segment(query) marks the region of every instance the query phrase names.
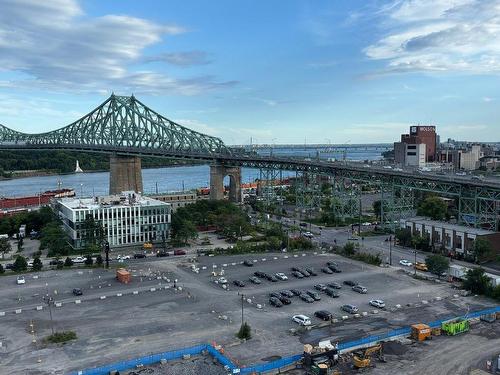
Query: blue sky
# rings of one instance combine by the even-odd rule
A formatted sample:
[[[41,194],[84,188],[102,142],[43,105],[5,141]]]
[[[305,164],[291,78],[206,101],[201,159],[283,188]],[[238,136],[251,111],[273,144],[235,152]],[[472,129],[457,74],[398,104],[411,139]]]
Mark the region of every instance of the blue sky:
[[[0,0],[0,123],[24,132],[43,132],[66,125],[94,108],[112,92],[122,95],[134,94],[143,102],[170,119],[196,130],[219,137],[229,144],[253,143],[342,143],[393,142],[413,124],[436,124],[441,137],[482,141],[499,141],[500,0],[349,0],[327,1],[280,0],[216,1],[154,1]]]

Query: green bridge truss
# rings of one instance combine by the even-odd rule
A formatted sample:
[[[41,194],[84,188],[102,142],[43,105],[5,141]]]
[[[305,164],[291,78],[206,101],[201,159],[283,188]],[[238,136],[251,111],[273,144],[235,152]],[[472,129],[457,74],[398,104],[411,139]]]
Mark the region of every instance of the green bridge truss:
[[[195,157],[197,155],[209,156],[230,154],[231,150],[218,138],[206,135],[186,128],[164,117],[147,107],[133,96],[117,96],[113,94],[104,102],[90,113],[69,125],[54,131],[38,134],[27,134],[15,131],[0,124],[0,144],[2,148],[23,149],[27,148],[38,149],[54,148],[111,152],[130,149],[138,150],[145,149],[162,151],[166,154]]]

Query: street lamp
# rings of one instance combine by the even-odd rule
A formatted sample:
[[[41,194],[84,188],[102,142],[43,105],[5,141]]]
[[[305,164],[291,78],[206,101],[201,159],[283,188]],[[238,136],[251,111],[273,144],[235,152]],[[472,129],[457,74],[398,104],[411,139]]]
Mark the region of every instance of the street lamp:
[[[390,252],[390,256],[389,263],[392,267],[392,235],[390,235],[389,238]]]
[[[50,318],[51,322],[51,330],[53,336],[54,334],[53,318],[52,313],[52,305],[54,304],[54,300],[52,296],[50,296],[47,282],[46,285],[46,287],[47,291],[46,296],[43,297],[44,302],[48,305]]]
[[[416,272],[417,268],[416,270],[417,256],[417,251],[415,248],[414,253],[414,274],[416,277]]]

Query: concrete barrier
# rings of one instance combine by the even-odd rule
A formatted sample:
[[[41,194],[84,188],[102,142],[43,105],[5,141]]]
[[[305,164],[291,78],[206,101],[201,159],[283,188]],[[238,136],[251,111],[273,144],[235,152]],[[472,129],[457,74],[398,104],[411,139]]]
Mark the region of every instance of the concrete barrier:
[[[273,260],[277,260],[279,258],[277,257],[273,257]]]
[[[359,318],[362,316],[358,313],[356,313],[355,315],[354,313],[354,318]]]
[[[378,310],[374,309],[373,311],[372,309],[372,314],[378,314]]]
[[[122,293],[117,293],[116,295],[117,297],[121,297],[122,295]]]
[[[4,312],[0,312],[0,316],[5,316],[6,313]]]
[[[254,259],[253,262],[256,263],[257,261],[257,259]]]
[[[75,304],[80,304],[81,302],[81,300],[75,300]]]
[[[152,287],[153,288],[150,288],[151,293],[152,292],[156,291],[156,288]]]
[[[102,300],[106,299],[106,296],[100,296],[101,301]]]
[[[55,305],[55,307],[62,307],[62,302],[56,302]]]
[[[443,298],[438,296],[436,297],[435,298],[436,301],[441,301],[442,299]]]
[[[37,279],[40,277],[37,275],[33,275],[33,279]]]
[[[399,308],[400,310],[401,306],[400,304],[396,304],[395,306],[398,310]]]
[[[22,309],[16,309],[15,312],[15,314],[20,314],[22,311]]]
[[[294,254],[293,257],[296,258],[299,256],[296,254]]]
[[[229,265],[226,263],[221,265],[224,267],[227,267]]]
[[[342,320],[346,320],[349,319],[349,316],[345,315],[341,317]]]
[[[286,259],[290,258],[286,255],[282,258]]]
[[[368,314],[368,312],[362,312],[362,316],[367,316]]]
[[[232,262],[234,263],[231,263],[232,266],[234,266],[238,263]]]
[[[308,254],[303,253],[302,256],[303,257],[304,257]]]
[[[43,309],[43,306],[36,306],[36,310],[39,311]]]
[[[430,303],[426,300],[422,300],[422,304],[427,304]]]
[[[133,294],[135,295],[139,294],[139,291],[133,291],[132,295]]]
[[[266,258],[262,258],[261,261],[266,261],[267,259]]]
[[[208,268],[206,266],[202,266],[202,270],[206,270]]]

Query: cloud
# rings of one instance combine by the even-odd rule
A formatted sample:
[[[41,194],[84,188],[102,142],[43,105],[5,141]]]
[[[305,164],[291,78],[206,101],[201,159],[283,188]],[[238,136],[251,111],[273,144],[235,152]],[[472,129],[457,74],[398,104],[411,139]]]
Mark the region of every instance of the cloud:
[[[484,97],[481,99],[485,102],[491,102],[495,100],[494,98],[490,97]]]
[[[165,53],[145,58],[144,62],[165,62],[174,65],[184,67],[196,65],[203,65],[211,63],[207,56],[206,52],[200,51],[189,51],[187,52],[181,52]]]
[[[16,72],[23,77],[0,81],[1,86],[28,88],[38,88],[59,91],[71,90],[85,92],[95,92],[124,89],[138,93],[162,93],[169,92],[187,95],[197,94],[204,91],[233,84],[235,82],[218,82],[214,77],[208,76],[178,79],[152,71],[133,70],[134,65],[142,63],[144,50],[150,46],[157,44],[166,36],[172,36],[186,32],[185,28],[175,25],[158,24],[144,19],[123,15],[107,15],[100,17],[87,17],[76,0],[0,0],[0,71]],[[203,56],[200,52],[179,54],[164,54],[163,58],[179,64],[197,61]]]
[[[381,26],[386,34],[373,44],[365,48],[364,52],[369,59],[387,61],[386,68],[379,74],[413,72],[464,72],[472,74],[495,73],[500,72],[500,0],[397,0],[382,8],[380,14],[382,18]]]

